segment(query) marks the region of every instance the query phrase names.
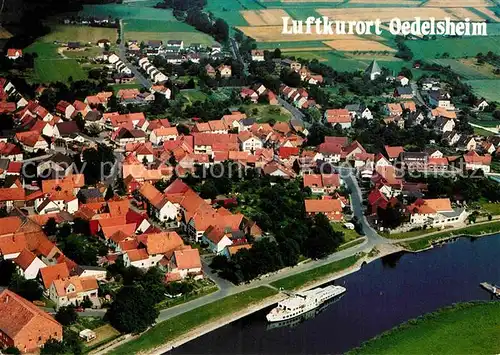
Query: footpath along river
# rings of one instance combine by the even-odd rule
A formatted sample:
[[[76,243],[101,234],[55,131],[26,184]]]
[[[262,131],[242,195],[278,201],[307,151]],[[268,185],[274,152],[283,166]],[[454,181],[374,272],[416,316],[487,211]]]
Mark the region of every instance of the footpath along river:
[[[383,332],[407,320],[457,302],[477,300],[488,300],[492,297],[478,285],[483,281],[500,284],[500,234],[475,240],[462,238],[455,242],[417,254],[405,253],[394,254],[375,261],[365,266],[358,272],[335,281],[335,283],[347,287],[347,293],[338,301],[329,305],[318,314],[293,326],[277,327],[270,329],[265,317],[270,308],[255,313],[218,329],[169,352],[171,354],[321,354],[342,353]]]

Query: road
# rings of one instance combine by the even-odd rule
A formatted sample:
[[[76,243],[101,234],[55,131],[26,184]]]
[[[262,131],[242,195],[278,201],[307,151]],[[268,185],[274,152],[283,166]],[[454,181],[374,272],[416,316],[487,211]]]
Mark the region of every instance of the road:
[[[123,21],[121,18],[119,22],[120,30],[120,38],[119,51],[118,55],[125,65],[131,69],[133,74],[134,74],[137,81],[148,90],[153,86],[153,83],[141,73],[139,71],[136,66],[131,64],[126,57],[126,49],[124,37],[124,30]]]
[[[230,48],[234,59],[239,61],[243,66],[245,75],[249,75],[248,68],[248,63],[245,62],[242,57],[239,48],[239,46],[236,40],[232,37],[229,38],[230,42]]]
[[[431,109],[421,95],[420,91],[416,82],[412,81],[410,84],[411,87],[414,94],[414,98],[417,104],[421,106],[425,106],[427,109],[431,110]]]
[[[305,115],[297,108],[280,97],[278,95],[277,99],[281,106],[282,106],[291,113],[294,119],[299,120],[302,124],[306,125],[308,123],[304,122]]]
[[[326,264],[352,256],[362,252],[370,251],[373,247],[384,244],[393,244],[401,241],[395,241],[384,238],[377,233],[371,226],[364,215],[361,192],[352,168],[339,168],[343,179],[351,191],[351,203],[354,213],[358,218],[362,224],[367,240],[363,243],[348,249],[337,252],[321,260],[315,260],[293,267],[286,268],[243,285],[235,285],[223,279],[212,273],[207,264],[203,262],[203,269],[206,275],[212,279],[220,289],[213,293],[183,304],[167,309],[161,311],[159,316],[158,321],[164,321],[200,306],[219,300],[224,297],[245,291],[249,289],[261,286],[270,286],[271,283],[285,277],[310,270]]]
[[[362,195],[360,187],[354,174],[354,170],[351,168],[344,168],[340,167],[342,168],[338,168],[342,178],[351,192],[351,206],[355,216],[356,216],[363,226],[363,230],[368,240],[368,246],[374,247],[374,246],[385,243],[391,243],[392,241],[382,237],[375,230],[369,223],[364,213],[364,209]]]

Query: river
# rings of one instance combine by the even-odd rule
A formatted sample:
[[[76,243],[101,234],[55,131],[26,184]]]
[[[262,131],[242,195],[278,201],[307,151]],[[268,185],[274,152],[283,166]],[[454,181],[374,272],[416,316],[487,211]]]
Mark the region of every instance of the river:
[[[366,265],[358,272],[335,281],[335,283],[347,287],[347,292],[340,300],[327,306],[323,311],[293,327],[285,327],[269,329],[265,317],[269,308],[250,315],[194,340],[170,352],[174,354],[321,354],[342,353],[383,332],[407,320],[457,302],[476,300],[488,300],[492,297],[478,286],[480,282],[500,283],[500,235],[473,240],[464,237],[455,242],[417,254],[403,253],[394,254]]]

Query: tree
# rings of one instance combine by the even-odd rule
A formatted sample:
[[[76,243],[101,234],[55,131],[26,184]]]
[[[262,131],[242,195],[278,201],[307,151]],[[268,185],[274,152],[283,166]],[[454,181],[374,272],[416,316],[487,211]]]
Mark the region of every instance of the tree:
[[[114,186],[114,190],[117,195],[121,196],[125,196],[126,194],[126,187],[124,181],[122,177],[118,177],[115,182]]]
[[[16,273],[16,265],[10,260],[3,260],[1,261],[0,262],[0,286],[7,286],[11,283],[12,278]]]
[[[39,284],[36,280],[26,280],[24,277],[17,274],[14,274],[8,288],[22,297],[30,301],[40,300],[43,294],[43,290]]]
[[[78,316],[74,306],[70,305],[72,306],[66,306],[60,307],[55,316],[55,319],[64,326],[68,326],[73,324],[77,322],[78,318]]]
[[[277,47],[274,51],[273,57],[277,59],[281,58],[282,54],[280,49],[278,48]]]
[[[124,286],[117,294],[114,301],[105,316],[116,329],[123,333],[137,333],[146,330],[150,325],[154,323],[159,314],[159,313],[151,299],[148,295],[148,291],[139,286]]]
[[[5,354],[20,355],[21,353],[19,349],[17,347],[11,346],[1,351]]]
[[[63,241],[71,235],[72,231],[72,230],[71,226],[67,223],[63,223],[57,231],[56,236],[56,237],[59,243]]]
[[[211,200],[215,199],[218,194],[217,188],[213,180],[206,180],[201,187],[200,194],[201,197],[205,199],[211,199]]]
[[[109,185],[106,190],[105,197],[104,197],[106,201],[110,200],[111,199],[115,196],[115,192],[112,185]]]
[[[40,349],[40,354],[43,355],[57,355],[61,354],[62,355],[67,354],[67,350],[65,345],[63,341],[59,341],[55,339],[51,338],[44,345],[44,347]]]
[[[335,251],[339,245],[343,242],[343,233],[334,231],[328,219],[324,214],[321,213],[314,216],[312,228],[310,228],[310,232],[305,242],[306,246],[305,251],[306,255],[314,259],[325,257]]]
[[[55,235],[57,231],[57,223],[55,219],[51,217],[48,220],[46,223],[43,228],[46,234],[49,236]]]
[[[83,235],[71,234],[61,243],[61,249],[66,256],[73,260],[78,264],[82,265],[97,266],[97,256],[103,256],[107,254],[107,247],[96,238]]]

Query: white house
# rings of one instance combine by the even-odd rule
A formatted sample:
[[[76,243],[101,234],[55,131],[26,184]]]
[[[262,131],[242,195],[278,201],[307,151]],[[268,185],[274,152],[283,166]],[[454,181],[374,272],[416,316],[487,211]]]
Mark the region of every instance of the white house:
[[[163,128],[158,128],[153,130],[150,135],[150,141],[154,144],[158,145],[164,142],[164,141],[175,140],[178,136],[178,131],[176,127],[161,127]]]
[[[31,280],[36,278],[38,274],[40,269],[46,267],[46,264],[34,254],[27,249],[25,249],[12,261],[16,264],[18,273],[26,279]]]
[[[119,61],[120,61],[119,55],[118,57],[116,54],[113,54],[108,57],[108,61],[110,64],[114,64]]]
[[[67,278],[53,280],[49,290],[49,297],[56,305],[56,309],[69,305],[76,305],[82,302],[87,296],[94,305],[99,305],[98,292],[98,284],[96,279],[92,277],[83,277],[74,276]]]
[[[450,199],[419,199],[411,205],[408,208],[410,215],[410,225],[416,226],[427,226],[435,228],[441,228],[449,226],[458,226],[464,222],[468,215],[465,208],[452,208]]]
[[[180,250],[174,251],[173,256],[169,264],[169,273],[173,273],[179,275],[181,279],[185,279],[187,276],[191,276],[195,279],[203,278],[202,268],[201,261],[198,249],[184,249]]]
[[[434,91],[429,94],[429,101],[430,105],[437,107],[443,108],[448,110],[452,110],[455,108],[454,107],[451,103],[451,97],[449,93],[438,90],[439,91]]]
[[[255,49],[251,51],[251,55],[252,61],[259,61],[257,62],[263,61],[265,60],[264,55],[264,51],[262,50]]]
[[[238,140],[240,144],[240,148],[242,151],[249,152],[254,152],[258,149],[262,149],[263,148],[263,144],[262,140],[255,136],[251,133],[247,131],[244,131],[238,135]]]
[[[231,234],[224,233],[224,231],[218,228],[213,227],[209,227],[205,232],[202,237],[202,241],[208,244],[208,248],[212,253],[219,254],[223,253],[224,249],[228,246],[232,245],[233,243],[229,236]]]

